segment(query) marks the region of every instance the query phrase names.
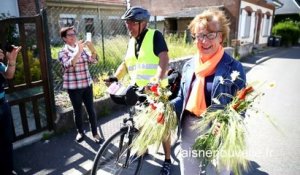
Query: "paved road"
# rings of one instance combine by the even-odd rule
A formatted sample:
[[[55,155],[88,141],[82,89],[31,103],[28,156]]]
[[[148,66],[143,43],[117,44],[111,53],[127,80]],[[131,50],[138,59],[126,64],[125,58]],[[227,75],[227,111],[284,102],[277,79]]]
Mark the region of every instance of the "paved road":
[[[87,130],[86,134],[87,136],[83,142],[79,143],[74,141],[76,134],[75,129],[49,139],[50,140],[42,140],[33,144],[19,148],[14,152],[15,170],[19,175],[46,175],[44,174],[57,175],[61,174],[68,175],[74,175],[89,174],[96,153],[100,146],[91,140],[91,133],[88,128],[88,122],[86,122],[85,127]],[[99,123],[102,129],[102,133],[106,139],[119,129],[123,118],[127,116],[126,108],[120,107],[121,108],[115,111],[110,115],[99,119]],[[161,147],[157,152],[150,148],[150,155],[146,156],[141,171],[141,175],[154,175],[159,174],[164,157],[162,153]],[[179,175],[179,165],[175,158],[173,161],[173,175]]]
[[[270,89],[266,91],[266,95],[262,98],[260,107],[265,112],[270,115],[274,122],[278,125],[279,129],[277,129],[271,125],[269,121],[262,115],[255,116],[248,119],[248,140],[249,148],[247,156],[251,162],[252,168],[248,174],[263,175],[278,175],[282,174],[287,175],[294,175],[300,173],[300,129],[299,125],[300,121],[300,95],[299,91],[300,83],[299,79],[300,71],[300,47],[294,47],[290,48],[278,48],[264,55],[261,55],[256,64],[257,58],[248,60],[245,65],[248,71],[247,76],[249,82],[256,80],[272,82],[276,84],[275,88]]]
[[[300,47],[296,48],[277,48],[263,54],[259,54],[244,61],[243,60],[249,82],[259,79],[272,81],[276,82],[276,87],[267,92],[260,105],[274,120],[277,123],[284,134],[280,133],[267,121],[262,117],[258,116],[250,118],[247,125],[249,129],[248,137],[249,149],[247,153],[248,158],[251,162],[251,170],[245,175],[282,175],[294,175],[300,173],[300,146],[299,141],[300,127],[298,127],[300,120],[300,94],[298,90],[300,86],[298,75],[300,75]],[[66,133],[54,137],[49,140],[40,141],[31,145],[20,148],[15,151],[15,167],[17,173],[22,175],[41,174],[41,175],[48,174],[55,175],[59,174],[72,175],[87,174],[91,168],[93,159],[100,146],[89,139],[91,133],[87,132],[88,139],[79,144],[74,141],[75,134],[75,129]],[[102,132],[106,139],[113,133],[118,130],[122,119],[127,113],[122,110],[116,111],[111,115],[100,119],[99,122],[102,126]],[[142,175],[158,175],[163,161],[162,148],[158,152],[147,156],[142,168]],[[173,156],[173,175],[180,175],[178,162]],[[174,152],[177,154],[178,150]]]

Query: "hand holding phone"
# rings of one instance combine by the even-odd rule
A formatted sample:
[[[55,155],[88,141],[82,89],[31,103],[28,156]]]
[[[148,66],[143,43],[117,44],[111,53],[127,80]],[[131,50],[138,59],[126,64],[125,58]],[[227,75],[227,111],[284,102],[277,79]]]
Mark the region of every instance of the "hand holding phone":
[[[91,32],[87,32],[86,35],[86,41],[90,41],[91,43],[92,39],[92,35]]]

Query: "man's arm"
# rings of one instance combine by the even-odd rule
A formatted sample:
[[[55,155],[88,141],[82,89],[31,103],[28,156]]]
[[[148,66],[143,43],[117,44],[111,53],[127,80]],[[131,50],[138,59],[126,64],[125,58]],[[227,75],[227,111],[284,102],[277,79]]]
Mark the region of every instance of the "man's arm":
[[[154,34],[154,44],[153,42],[154,47],[154,51],[155,55],[159,57],[159,62],[157,70],[155,77],[158,79],[162,79],[165,78],[168,68],[169,59],[168,52],[168,48],[165,40],[162,34],[162,33],[157,30],[156,30]]]
[[[168,65],[169,61],[168,52],[166,51],[162,51],[164,52],[159,53],[158,58],[159,56],[159,64],[157,70],[156,77],[159,79],[163,79],[166,75],[167,69],[168,71]]]
[[[127,73],[128,72],[127,69],[125,62],[123,61],[119,66],[116,71],[114,75],[116,77],[117,77],[118,80],[122,79]]]

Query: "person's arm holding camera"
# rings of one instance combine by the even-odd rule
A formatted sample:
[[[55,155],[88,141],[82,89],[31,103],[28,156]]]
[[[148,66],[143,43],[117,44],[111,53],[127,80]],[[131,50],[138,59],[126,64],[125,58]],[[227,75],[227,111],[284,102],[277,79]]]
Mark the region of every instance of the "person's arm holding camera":
[[[7,58],[7,66],[5,71],[4,74],[7,79],[12,79],[14,76],[16,66],[16,62],[17,56],[19,52],[21,49],[21,47],[19,46],[13,46],[13,48],[11,52],[6,52],[6,55],[4,55],[3,51],[0,48],[0,60],[2,61],[4,58],[5,57]]]
[[[98,56],[96,52],[96,50],[92,42],[90,41],[86,41],[83,43],[87,46],[91,53],[91,58],[93,59],[89,60],[93,63],[96,63],[98,60]]]

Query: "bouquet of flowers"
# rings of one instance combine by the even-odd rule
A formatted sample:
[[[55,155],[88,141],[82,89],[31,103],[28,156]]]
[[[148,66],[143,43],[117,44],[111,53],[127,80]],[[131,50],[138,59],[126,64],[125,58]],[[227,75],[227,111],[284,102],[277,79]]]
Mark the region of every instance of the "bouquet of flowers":
[[[157,84],[154,84],[147,89],[146,90],[147,98],[147,102],[150,104],[141,108],[136,114],[135,119],[136,125],[139,129],[139,133],[135,139],[133,140],[132,147],[133,152],[139,156],[145,153],[149,145],[154,145],[158,149],[161,142],[169,137],[173,132],[174,134],[177,124],[177,118],[172,106],[167,98],[172,94],[167,87],[160,83]]]
[[[221,95],[225,95],[232,98],[232,102],[221,108],[215,108],[214,106],[208,107],[207,111],[203,115],[203,119],[196,124],[195,128],[196,128],[205,133],[197,137],[193,146],[193,150],[197,150],[198,153],[202,152],[201,157],[201,166],[204,171],[209,163],[217,164],[230,169],[237,175],[241,174],[242,170],[248,170],[248,162],[245,156],[246,145],[245,136],[246,127],[244,121],[246,111],[248,112],[252,110],[256,113],[259,112],[257,108],[254,105],[258,98],[265,94],[257,90],[259,88],[257,87],[249,85],[237,92],[237,93],[234,97],[229,94],[219,94]],[[239,72],[234,71],[231,75],[231,80],[225,80],[221,78],[220,82],[221,84],[225,81],[230,81],[233,83],[239,77]],[[216,105],[220,104],[219,98],[211,99]],[[219,132],[215,133],[215,128],[219,128]]]

